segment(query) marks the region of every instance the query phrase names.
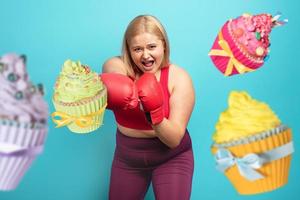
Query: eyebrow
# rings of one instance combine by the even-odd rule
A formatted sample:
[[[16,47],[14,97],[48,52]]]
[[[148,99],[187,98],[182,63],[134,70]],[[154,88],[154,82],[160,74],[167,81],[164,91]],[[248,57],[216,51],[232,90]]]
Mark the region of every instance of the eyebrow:
[[[156,45],[158,44],[155,42],[151,42],[153,43],[149,43],[145,46]],[[131,48],[133,48],[142,47],[139,45],[134,45],[136,46],[131,46]]]
[[[156,44],[158,43],[155,42],[147,44],[147,46],[152,45],[158,45]]]

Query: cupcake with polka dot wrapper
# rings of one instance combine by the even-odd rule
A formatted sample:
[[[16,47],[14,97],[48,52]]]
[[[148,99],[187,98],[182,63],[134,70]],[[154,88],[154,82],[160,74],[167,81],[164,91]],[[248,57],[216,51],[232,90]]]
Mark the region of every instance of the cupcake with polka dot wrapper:
[[[99,128],[102,124],[105,110],[107,103],[107,92],[106,88],[99,77],[97,73],[91,71],[89,67],[78,62],[74,62],[70,60],[65,61],[60,74],[55,85],[53,99],[53,103],[56,111],[52,113],[52,118],[57,127],[67,126],[69,130],[75,133],[80,133],[82,134],[91,132]]]
[[[216,164],[217,169],[225,174],[230,181],[239,193],[245,195],[256,194],[271,191],[283,186],[287,183],[291,158],[293,151],[293,142],[290,128],[282,124],[280,120],[267,104],[254,99],[246,92],[242,92],[232,91],[229,97],[229,108],[222,112],[216,125],[216,130],[213,136],[214,142],[212,146],[212,151],[215,156]]]
[[[47,133],[47,127],[48,107],[43,97],[42,85],[35,86],[30,81],[25,67],[26,57],[11,53],[0,57],[0,190],[6,191],[15,189],[18,185],[36,157],[38,155],[42,152]]]
[[[262,66],[269,56],[269,50],[270,42],[269,38],[272,28],[285,24],[288,20],[279,21],[280,14],[273,16],[269,14],[262,14],[256,15],[244,14],[235,19],[231,19],[224,24],[216,38],[209,54],[213,63],[225,76],[229,76],[237,74],[242,74],[247,72],[251,72]]]

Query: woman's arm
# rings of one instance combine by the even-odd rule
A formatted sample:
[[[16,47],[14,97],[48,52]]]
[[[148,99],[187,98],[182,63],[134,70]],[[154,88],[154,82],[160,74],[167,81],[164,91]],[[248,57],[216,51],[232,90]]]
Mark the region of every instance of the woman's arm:
[[[107,89],[108,96],[107,103],[107,108],[112,110],[119,109],[130,109],[135,108],[138,104],[138,99],[137,90],[134,81],[126,75],[126,70],[124,62],[118,57],[113,57],[105,62],[103,65],[102,71],[103,73],[99,75],[101,79],[104,83]]]
[[[164,118],[162,122],[156,125],[153,125],[156,135],[161,141],[171,148],[177,147],[180,143],[185,133],[186,128],[194,106],[195,100],[195,95],[193,86],[192,81],[189,75],[182,69],[176,66],[173,67],[173,72],[168,75],[172,85],[173,84],[170,96],[169,102],[170,108],[169,119]],[[171,67],[169,71],[171,72]]]

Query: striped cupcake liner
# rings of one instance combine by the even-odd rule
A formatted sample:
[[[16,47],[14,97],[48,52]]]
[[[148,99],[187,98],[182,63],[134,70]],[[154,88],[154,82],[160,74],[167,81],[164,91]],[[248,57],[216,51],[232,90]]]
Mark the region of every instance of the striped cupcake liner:
[[[229,67],[228,65],[232,58],[229,56],[225,56],[215,55],[210,53],[209,56],[210,55],[212,61],[219,71],[221,71],[224,75],[229,76],[237,74],[240,74],[253,71],[257,69],[263,65],[264,61],[261,59],[255,58],[247,53],[244,49],[240,47],[240,46],[234,37],[231,28],[231,21],[227,21],[222,27],[212,46],[211,50],[222,50],[222,47],[220,45],[220,41],[224,40],[229,46],[229,48],[233,55],[233,58],[237,60],[242,66],[245,69],[239,69],[239,67],[235,64],[233,64],[233,69],[229,71],[229,74],[227,74],[227,68]],[[241,70],[243,71],[238,71]]]
[[[71,116],[78,117],[89,115],[95,113],[101,109],[106,105],[107,101],[107,96],[106,87],[100,94],[96,95],[96,99],[95,97],[89,99],[89,101],[85,100],[69,104],[64,103],[53,100],[53,103],[56,110],[60,112],[65,113]],[[74,133],[78,133],[82,134],[89,133],[99,128],[103,123],[103,121],[105,110],[100,114],[95,116],[94,116],[92,120],[93,120],[94,124],[90,126],[86,127],[80,127],[75,123],[73,122],[68,125],[69,130],[73,132]]]
[[[41,153],[47,134],[47,129],[45,125],[43,127],[41,124],[37,126],[32,124],[20,123],[9,120],[1,120],[0,127],[0,142],[1,146],[0,151],[0,190],[6,191],[15,189],[19,184],[23,177],[26,173],[35,159],[37,154]],[[32,151],[32,149],[38,149],[38,151]],[[18,148],[13,150],[10,147]]]
[[[292,154],[271,161],[264,164],[259,168],[255,170],[265,177],[257,180],[248,180],[241,174],[238,166],[234,165],[229,168],[224,173],[239,193],[245,195],[249,195],[262,193],[271,191],[281,187],[285,185],[288,181],[289,170],[292,156]],[[217,144],[212,144],[212,151],[214,155],[219,149],[227,149],[235,158],[242,159],[249,155],[262,155],[273,150],[280,148],[287,145],[292,145],[292,136],[291,131],[287,126],[282,125],[278,127],[261,133],[259,133],[248,137],[225,143]]]

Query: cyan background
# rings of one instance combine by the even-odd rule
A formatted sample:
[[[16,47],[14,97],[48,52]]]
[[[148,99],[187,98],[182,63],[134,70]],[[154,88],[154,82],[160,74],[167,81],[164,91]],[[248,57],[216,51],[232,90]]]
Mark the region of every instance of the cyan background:
[[[129,21],[139,14],[151,14],[157,16],[165,26],[170,40],[172,62],[182,66],[192,77],[196,92],[196,105],[188,127],[192,136],[195,159],[195,168],[191,200],[229,199],[234,200],[243,199],[252,200],[271,199],[275,200],[294,199],[299,195],[300,161],[298,150],[300,125],[299,120],[300,112],[299,65],[297,61],[300,57],[299,48],[299,33],[300,29],[299,2],[292,0],[229,0],[225,1],[209,0],[188,0],[184,1],[168,0],[128,0],[124,1],[110,0],[51,0],[1,0],[0,23],[0,55],[11,52],[27,55],[28,61],[27,66],[30,76],[34,83],[42,82],[46,88],[46,98],[50,107],[50,112],[54,111],[51,101],[54,83],[64,61],[69,58],[80,61],[91,66],[93,70],[99,72],[103,62],[111,56],[119,55],[124,31]],[[218,116],[227,106],[227,98],[230,90],[246,90],[255,98],[268,103],[284,123],[293,129],[296,152],[293,156],[288,185],[269,193],[250,196],[240,196],[225,177],[215,170],[214,160],[210,152],[211,139]],[[116,127],[112,113],[107,110],[102,128],[88,135],[79,135],[73,134],[65,128],[55,129],[49,117],[49,132],[44,153],[35,161],[17,189],[11,192],[0,192],[0,200],[92,200],[107,199],[111,163],[115,145],[115,131]],[[263,67],[254,72],[239,76],[225,77],[215,68],[207,54],[220,28],[225,21],[247,12],[255,14],[266,12],[273,14],[280,10],[285,18],[289,18],[289,23],[285,26],[274,29],[271,35],[271,51],[270,58]],[[146,200],[155,199],[150,188]]]

